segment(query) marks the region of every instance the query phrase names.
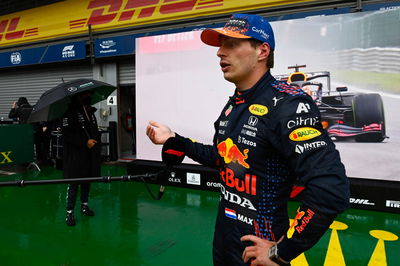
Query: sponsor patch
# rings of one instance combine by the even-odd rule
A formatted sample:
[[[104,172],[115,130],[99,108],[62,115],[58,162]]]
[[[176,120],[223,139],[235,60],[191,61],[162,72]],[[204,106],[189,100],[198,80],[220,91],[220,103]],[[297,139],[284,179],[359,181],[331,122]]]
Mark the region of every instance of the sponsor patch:
[[[247,135],[252,137],[256,137],[256,132],[244,129],[242,129],[241,132],[241,134]]]
[[[275,106],[276,106],[277,102],[282,99],[283,99],[283,97],[277,98],[275,97],[277,96],[273,97],[274,105]]]
[[[238,138],[238,143],[242,143],[249,146],[256,147],[257,145],[255,144],[257,143],[249,140],[248,140],[245,138],[239,135]]]
[[[225,116],[228,116],[231,112],[233,108],[232,105],[230,105],[225,112]]]
[[[222,127],[227,127],[229,122],[228,120],[224,121],[219,121],[219,126]]]
[[[288,231],[287,230],[287,235],[288,239],[292,238],[293,234],[296,232],[299,234],[301,234],[309,223],[313,217],[315,213],[310,209],[308,209],[305,211],[300,211],[298,208],[297,213]]]
[[[247,153],[249,152],[249,149],[244,149],[243,152],[238,148],[236,144],[233,143],[232,139],[228,138],[227,139],[221,142],[217,145],[218,153],[223,159],[224,157],[224,162],[228,164],[232,162],[233,163],[237,163],[241,165],[246,168],[250,167],[246,160],[248,157]]]
[[[268,108],[266,106],[258,104],[252,104],[249,108],[250,113],[251,113],[258,116],[262,116],[267,114],[268,112]]]
[[[234,188],[239,192],[245,192],[246,194],[253,195],[257,195],[257,190],[256,192],[257,184],[257,176],[255,175],[245,174],[245,178],[239,178],[235,177],[235,175],[234,171],[228,168],[226,168],[224,172],[224,170],[220,171],[220,177],[224,184],[229,187]]]
[[[296,112],[297,114],[304,113],[308,113],[310,109],[310,105],[308,103],[304,103],[300,102],[298,105]]]
[[[307,118],[297,117],[293,120],[289,120],[287,123],[287,128],[290,129],[297,126],[315,126],[319,121],[319,117],[317,116],[315,117],[311,117]]]
[[[221,188],[221,192],[223,199],[231,203],[235,204],[253,211],[257,211],[257,210],[252,203],[248,198],[242,197],[238,195],[227,190],[226,189],[222,184],[220,187]]]
[[[303,141],[315,138],[316,137],[321,135],[322,133],[316,129],[309,127],[303,127],[294,130],[290,133],[289,138],[293,141]]]
[[[324,141],[314,141],[316,142],[309,143],[305,143],[301,145],[300,144],[296,144],[295,151],[296,153],[301,154],[307,151],[308,151],[322,147],[327,146],[327,143]]]
[[[228,217],[232,219],[236,219],[235,220],[237,219],[236,211],[231,209],[225,208],[225,213],[226,217]]]
[[[250,116],[248,121],[248,125],[253,126],[253,127],[257,125],[258,121],[258,118],[254,116]]]

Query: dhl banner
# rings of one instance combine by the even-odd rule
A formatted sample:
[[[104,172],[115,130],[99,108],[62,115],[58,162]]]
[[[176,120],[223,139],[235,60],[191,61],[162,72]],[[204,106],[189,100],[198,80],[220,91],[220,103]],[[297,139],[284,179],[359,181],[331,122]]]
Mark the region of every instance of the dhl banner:
[[[91,24],[93,31],[101,31],[119,28],[132,27],[140,25],[156,23],[219,14],[258,9],[264,9],[275,6],[296,4],[306,2],[312,2],[316,0],[290,0],[286,1],[274,0],[249,0],[245,1],[241,0],[67,0],[61,2],[11,14],[0,16],[0,46],[8,46],[16,44],[85,33],[88,32],[88,25]]]

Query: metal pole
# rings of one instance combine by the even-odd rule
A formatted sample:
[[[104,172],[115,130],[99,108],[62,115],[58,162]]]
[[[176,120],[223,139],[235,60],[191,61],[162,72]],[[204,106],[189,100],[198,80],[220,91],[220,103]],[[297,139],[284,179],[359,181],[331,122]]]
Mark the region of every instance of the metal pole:
[[[129,175],[113,177],[111,176],[96,177],[82,178],[58,179],[42,180],[18,180],[12,181],[0,182],[0,187],[7,186],[17,186],[21,187],[29,185],[37,185],[54,184],[58,184],[85,183],[98,182],[109,183],[112,181],[132,181],[145,178],[153,178],[157,177],[159,173],[151,174],[147,174],[141,175]]]

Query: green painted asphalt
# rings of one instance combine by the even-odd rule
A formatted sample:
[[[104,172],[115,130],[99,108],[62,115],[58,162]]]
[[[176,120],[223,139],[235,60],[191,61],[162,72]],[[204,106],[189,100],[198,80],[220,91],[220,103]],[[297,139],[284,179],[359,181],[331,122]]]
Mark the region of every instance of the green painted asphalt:
[[[132,182],[93,183],[89,204],[97,214],[93,217],[82,216],[77,205],[76,212],[77,224],[74,228],[65,225],[65,201],[67,184],[19,187],[0,187],[0,266],[58,265],[68,266],[91,265],[120,266],[135,265],[212,265],[211,252],[215,218],[219,197],[218,193],[172,187],[168,187],[161,201],[152,200],[142,183]],[[349,226],[347,230],[337,231],[342,252],[346,265],[368,265],[379,241],[369,234],[370,230],[383,230],[400,237],[400,215],[350,209],[335,219]],[[309,265],[324,265],[333,230],[329,230],[314,248],[304,254]],[[33,171],[9,176],[1,176],[0,181],[7,181],[19,179],[31,180],[44,179],[59,179],[63,173],[53,168],[45,168],[40,172]],[[387,266],[400,266],[400,240],[383,242]],[[121,166],[103,165],[102,175],[120,176],[126,174],[126,169]],[[289,206],[294,217],[298,203],[292,202]],[[155,193],[159,186],[150,185]]]

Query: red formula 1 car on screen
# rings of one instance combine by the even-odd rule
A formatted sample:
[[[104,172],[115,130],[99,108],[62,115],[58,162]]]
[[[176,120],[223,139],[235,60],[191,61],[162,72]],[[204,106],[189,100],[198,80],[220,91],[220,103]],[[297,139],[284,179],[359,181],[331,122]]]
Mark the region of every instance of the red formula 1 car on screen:
[[[306,65],[296,65],[288,68],[296,71],[287,75],[276,75],[275,78],[279,80],[285,81],[292,85],[300,87],[311,96],[312,96],[318,106],[321,113],[322,124],[332,138],[339,140],[344,140],[348,138],[354,139],[358,142],[381,142],[387,137],[385,134],[385,121],[383,103],[381,96],[377,93],[345,93],[349,89],[346,87],[337,87],[335,92],[331,91],[331,87],[330,72],[326,71],[320,72],[302,72],[298,69],[306,67]]]

